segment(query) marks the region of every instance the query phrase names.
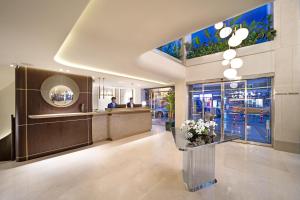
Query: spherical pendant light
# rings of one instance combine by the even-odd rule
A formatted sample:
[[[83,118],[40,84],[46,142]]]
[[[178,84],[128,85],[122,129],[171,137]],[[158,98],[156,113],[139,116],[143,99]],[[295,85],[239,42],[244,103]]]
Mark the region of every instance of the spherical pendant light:
[[[217,23],[214,25],[215,29],[219,30],[224,27],[222,26],[224,25],[223,22],[218,22],[220,23]]]
[[[230,61],[231,67],[232,68],[237,69],[242,67],[243,65],[243,60],[240,58],[235,58]]]
[[[237,37],[241,40],[243,40],[247,38],[249,34],[249,32],[247,28],[241,28],[237,30],[235,34],[236,36]]]
[[[223,66],[227,66],[230,62],[229,60],[223,60],[222,63]]]
[[[229,68],[231,69],[226,69],[223,74],[224,74],[224,78],[225,77],[228,79],[234,79],[235,78],[237,74],[237,70],[235,69]]]
[[[229,36],[232,32],[232,28],[230,27],[223,27],[225,28],[221,29],[220,33],[220,37],[223,38],[225,38]]]
[[[223,58],[226,60],[230,60],[236,57],[236,51],[233,49],[230,49],[226,50],[223,54]]]
[[[235,89],[238,87],[238,83],[236,82],[231,82],[230,84],[230,88]]]
[[[229,46],[231,47],[235,47],[239,46],[242,42],[243,41],[239,39],[241,38],[237,37],[234,33],[228,41]]]

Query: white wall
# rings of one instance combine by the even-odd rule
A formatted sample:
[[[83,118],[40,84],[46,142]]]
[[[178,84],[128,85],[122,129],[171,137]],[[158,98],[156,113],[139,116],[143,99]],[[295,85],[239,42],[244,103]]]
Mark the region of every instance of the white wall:
[[[137,104],[141,104],[142,100],[142,89],[140,88],[135,88],[134,91],[134,102]]]
[[[14,70],[13,68],[5,67],[0,67],[0,139],[11,133],[11,119],[10,115],[12,114],[15,115],[15,81]]]
[[[273,135],[275,148],[289,151],[300,152],[300,126],[298,114],[300,113],[300,49],[300,0],[276,0],[274,3],[274,21],[277,32],[277,36],[274,41],[242,48],[238,49],[238,55],[244,59],[244,66],[238,72],[240,76],[245,76],[268,73],[274,73],[274,88],[275,92],[274,103],[274,131]],[[194,59],[188,61],[188,64],[193,66],[188,67],[186,73],[186,83],[206,80],[223,78],[223,72],[226,68],[221,65],[222,57],[222,52],[216,54]],[[180,123],[187,117],[186,112],[180,109],[176,111],[176,123]],[[187,108],[187,101],[180,100],[184,97],[180,95],[176,95],[176,100],[185,103]],[[180,94],[184,93],[184,88],[181,86],[175,89]]]
[[[93,101],[93,110],[97,109],[104,110],[111,101],[111,96],[106,96],[103,100],[101,96],[101,98],[99,102],[98,97],[99,90],[97,85],[95,83],[93,86],[93,95],[92,93]],[[135,87],[137,88],[119,88],[128,90],[125,98],[123,102],[119,102],[122,104],[125,104],[129,102],[129,98],[133,95],[131,95],[131,91],[133,90],[133,93],[134,103],[139,104],[141,104],[141,88]],[[105,86],[105,88],[112,88],[115,92],[116,87]],[[117,94],[116,94],[114,94],[115,97],[116,95],[118,100],[118,96]],[[102,91],[102,88],[101,89]]]

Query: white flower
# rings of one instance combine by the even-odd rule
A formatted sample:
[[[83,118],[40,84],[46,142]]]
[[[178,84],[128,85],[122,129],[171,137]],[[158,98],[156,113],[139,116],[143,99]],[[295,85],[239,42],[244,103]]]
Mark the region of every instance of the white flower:
[[[188,131],[185,135],[186,138],[188,139],[193,137],[193,134],[189,132]]]
[[[210,122],[205,122],[205,127],[208,128],[210,127]]]
[[[209,122],[210,126],[214,127],[217,126],[216,122],[212,121]]]

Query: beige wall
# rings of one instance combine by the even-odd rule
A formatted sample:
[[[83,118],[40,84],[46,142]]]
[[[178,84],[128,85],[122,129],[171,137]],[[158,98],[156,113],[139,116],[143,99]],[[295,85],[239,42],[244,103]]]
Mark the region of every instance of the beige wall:
[[[274,63],[274,58],[276,42],[270,42],[266,43],[260,44],[254,46],[246,47],[237,50],[238,56],[242,58],[244,62],[243,66],[238,72],[239,76],[247,76],[257,74],[271,73],[275,72]],[[186,80],[187,82],[203,80],[216,79],[224,78],[223,73],[227,67],[222,66],[221,61],[222,63],[222,57],[223,53],[219,53],[209,56],[205,56],[205,58],[199,59],[191,59],[190,63],[194,65],[188,67],[186,74]]]
[[[274,88],[275,92],[274,103],[274,130],[273,134],[274,144],[274,148],[284,150],[300,153],[300,126],[298,114],[300,111],[300,57],[300,0],[276,0],[274,4],[275,29],[277,30],[278,34],[275,41],[238,49],[238,55],[244,59],[244,66],[238,72],[240,76],[245,76],[268,73],[274,73]],[[223,78],[223,72],[225,68],[221,65],[222,57],[222,53],[215,54],[191,60],[187,63],[193,66],[187,67],[186,83],[214,79]],[[184,87],[180,86],[175,90],[180,94],[175,97],[180,103],[178,111],[176,107],[176,124],[181,123],[187,116],[186,114],[187,110],[183,111],[182,107],[187,107],[187,102],[181,100],[181,94],[185,92]],[[184,102],[186,105],[180,105]]]
[[[182,122],[186,119],[187,119],[188,107],[188,95],[187,86],[185,80],[180,80],[175,83],[175,121],[175,125],[177,128],[181,126]]]
[[[0,70],[0,77],[1,81],[0,92],[0,139],[11,133],[11,120],[10,116],[11,114],[15,115],[15,87],[14,74],[14,70],[13,68],[5,67],[1,67]]]
[[[275,75],[274,88],[276,93],[274,102],[275,102],[275,119],[274,147],[281,150],[287,149],[290,151],[300,153],[300,125],[299,121],[300,105],[300,94],[299,96],[300,88],[300,0],[277,0],[276,2],[277,26],[279,31],[278,36],[279,47],[275,52],[274,64],[275,66]]]

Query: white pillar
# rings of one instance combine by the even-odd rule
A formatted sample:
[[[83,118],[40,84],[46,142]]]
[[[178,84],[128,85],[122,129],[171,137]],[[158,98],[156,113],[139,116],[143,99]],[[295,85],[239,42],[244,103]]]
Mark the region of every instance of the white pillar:
[[[177,128],[181,126],[182,122],[187,119],[188,107],[188,93],[187,86],[185,80],[180,80],[175,83],[175,125]]]

